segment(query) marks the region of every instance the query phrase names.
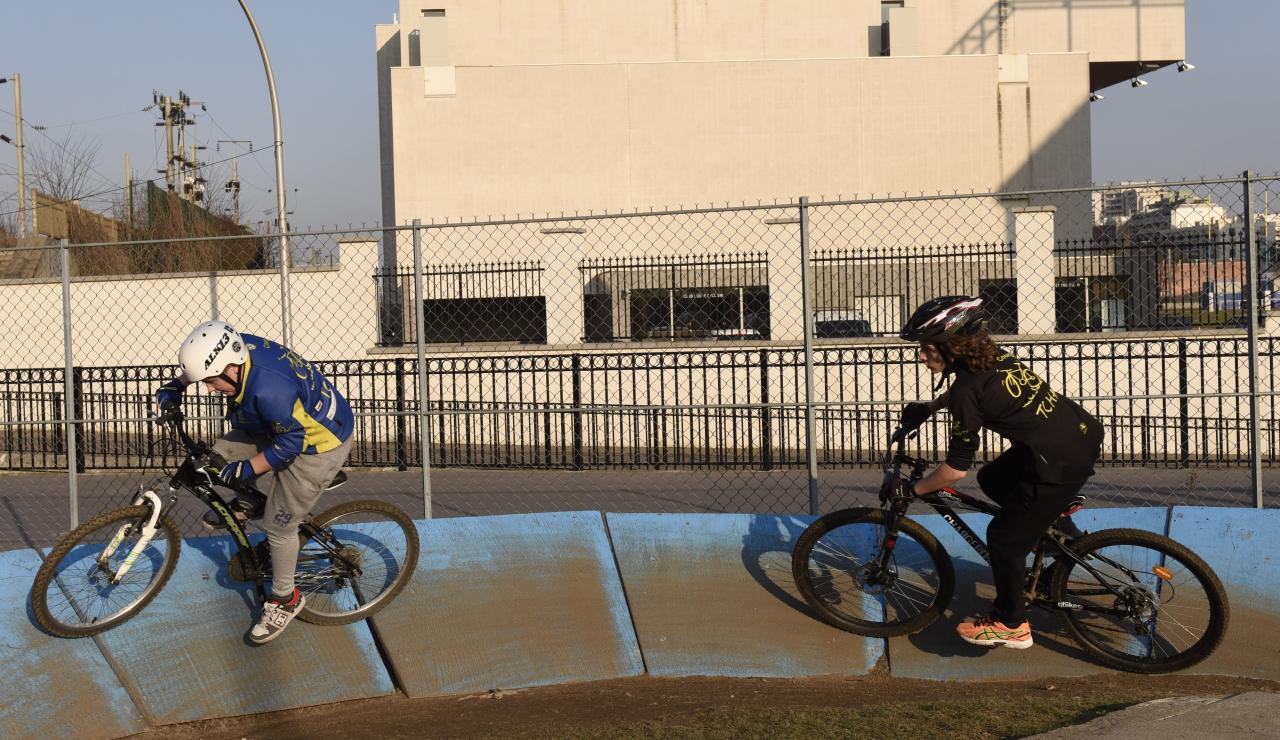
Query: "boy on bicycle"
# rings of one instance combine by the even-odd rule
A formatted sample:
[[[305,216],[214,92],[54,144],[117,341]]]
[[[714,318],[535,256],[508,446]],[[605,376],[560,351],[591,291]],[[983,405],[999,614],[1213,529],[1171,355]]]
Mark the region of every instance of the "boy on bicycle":
[[[1054,391],[1015,356],[993,344],[980,311],[981,299],[951,295],[926,302],[908,319],[899,336],[920,343],[919,359],[932,373],[940,375],[936,390],[951,375],[955,378],[948,390],[929,403],[910,403],[902,411],[901,427],[913,431],[934,413],[944,407],[951,412],[952,426],[946,460],[913,486],[915,495],[923,495],[958,483],[974,462],[983,427],[1011,441],[1011,447],[981,468],[976,478],[984,493],[1002,507],[986,530],[996,594],[989,616],[971,619],[956,628],[961,638],[974,645],[1028,649],[1033,644],[1024,591],[1026,559],[1046,530],[1065,512],[1093,472],[1101,450],[1103,429],[1100,423],[1073,401]],[[1058,525],[1073,535],[1081,534],[1067,516]]]
[[[222,483],[234,489],[256,479],[255,485],[267,495],[264,511],[241,514],[248,506],[240,502],[231,509],[244,518],[263,517],[272,563],[271,592],[249,637],[254,644],[263,644],[279,636],[306,603],[294,580],[299,550],[299,526],[346,461],[351,446],[354,421],[350,406],[329,380],[293,350],[258,336],[240,333],[224,321],[214,320],[199,324],[181,344],[178,355],[180,374],[157,390],[157,404],[163,418],[176,413],[188,384],[202,381],[210,392],[231,397],[227,414],[232,429],[214,445],[214,451],[228,461],[217,474]],[[206,527],[226,526],[212,510],[205,518]]]

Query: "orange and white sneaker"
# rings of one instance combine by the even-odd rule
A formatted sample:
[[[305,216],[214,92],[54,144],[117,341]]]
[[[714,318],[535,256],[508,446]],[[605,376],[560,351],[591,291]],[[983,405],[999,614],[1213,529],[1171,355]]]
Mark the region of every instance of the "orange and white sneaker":
[[[1033,639],[1029,622],[1025,621],[1015,627],[1010,627],[990,617],[977,617],[960,624],[957,628],[957,632],[962,639],[971,644],[987,647],[1003,646],[1015,649],[1026,649],[1032,647]]]

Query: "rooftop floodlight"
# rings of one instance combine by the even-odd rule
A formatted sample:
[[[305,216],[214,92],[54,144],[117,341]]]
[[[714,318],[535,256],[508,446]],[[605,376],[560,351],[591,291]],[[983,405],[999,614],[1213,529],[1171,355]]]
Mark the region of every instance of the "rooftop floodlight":
[[[1178,62],[1176,67],[1178,72],[1185,72],[1190,71],[1196,69],[1196,66],[1184,60]]]

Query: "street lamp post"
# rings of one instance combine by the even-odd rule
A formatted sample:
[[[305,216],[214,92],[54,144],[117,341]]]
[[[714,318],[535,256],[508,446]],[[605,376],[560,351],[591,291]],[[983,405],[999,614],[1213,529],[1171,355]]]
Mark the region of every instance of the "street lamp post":
[[[15,114],[15,138],[13,142],[17,150],[18,207],[19,225],[19,237],[25,236],[26,222],[25,187],[25,163],[23,137],[23,127],[21,100],[21,81],[20,74],[15,73],[9,78],[0,78],[0,85],[11,80],[14,86]]]
[[[282,330],[281,341],[287,346],[291,346],[290,326],[289,322],[290,312],[289,280],[288,275],[290,256],[284,181],[283,148],[278,100],[274,78],[268,54],[261,34],[252,14],[244,0],[238,0],[254,34],[265,69],[270,97],[273,118],[278,224],[280,247],[281,314]]]

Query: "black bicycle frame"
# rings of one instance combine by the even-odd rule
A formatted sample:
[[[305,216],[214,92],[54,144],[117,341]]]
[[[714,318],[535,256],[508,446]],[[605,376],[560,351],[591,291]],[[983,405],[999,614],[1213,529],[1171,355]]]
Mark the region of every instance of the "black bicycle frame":
[[[260,599],[265,600],[265,570],[256,550],[250,542],[245,528],[231,510],[228,502],[214,489],[211,476],[199,465],[210,452],[209,448],[196,442],[185,431],[180,422],[170,422],[187,451],[187,457],[169,481],[171,492],[164,509],[176,502],[179,489],[185,489],[189,491],[222,519],[237,546],[242,563],[246,565],[246,574],[254,583]],[[340,553],[340,547],[329,541],[331,537],[326,535],[307,518],[300,523],[299,530],[309,540],[315,542],[358,575],[361,570]],[[237,494],[251,500],[256,504],[265,504],[266,495],[249,483],[235,489]]]
[[[891,448],[885,458],[884,475],[880,496],[887,514],[887,538],[880,556],[880,566],[887,569],[898,531],[897,520],[904,517],[910,505],[916,501],[926,503],[937,512],[986,563],[990,565],[990,553],[981,537],[960,518],[953,506],[957,505],[993,516],[999,514],[1000,508],[997,504],[970,496],[948,487],[919,496],[903,495],[897,491],[897,482],[902,476],[902,466],[910,466],[911,472],[905,477],[913,483],[922,478],[930,461],[906,455],[903,449],[908,434],[899,429],[891,438]],[[1043,569],[1046,542],[1050,543],[1060,555],[1080,564],[1098,580],[1100,585],[1113,593],[1120,595],[1091,565],[1049,534],[1051,528],[1036,546],[1032,573],[1035,580],[1027,586],[1036,586]],[[1111,612],[1115,611],[1076,604],[1055,602],[1028,588],[1027,594],[1033,603],[1058,609],[1084,609]],[[1095,555],[1105,562],[1128,572],[1127,568],[1106,558]]]

